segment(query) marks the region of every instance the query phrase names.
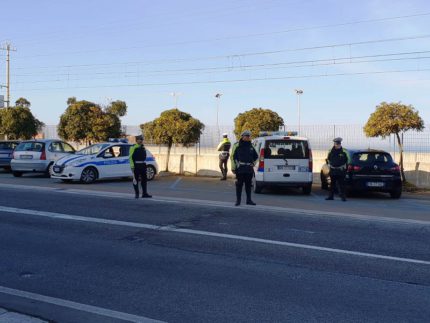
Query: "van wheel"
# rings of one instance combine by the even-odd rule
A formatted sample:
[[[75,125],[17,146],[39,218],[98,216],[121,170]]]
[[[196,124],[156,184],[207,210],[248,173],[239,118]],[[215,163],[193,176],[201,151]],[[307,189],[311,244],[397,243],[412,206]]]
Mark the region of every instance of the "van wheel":
[[[22,172],[14,171],[12,173],[14,177],[20,177],[24,174]]]
[[[254,177],[253,184],[253,189],[254,193],[259,194],[262,192],[263,186],[263,185],[258,183],[255,179]]]
[[[307,185],[302,187],[302,191],[304,195],[309,195],[311,193],[312,189],[312,185]]]

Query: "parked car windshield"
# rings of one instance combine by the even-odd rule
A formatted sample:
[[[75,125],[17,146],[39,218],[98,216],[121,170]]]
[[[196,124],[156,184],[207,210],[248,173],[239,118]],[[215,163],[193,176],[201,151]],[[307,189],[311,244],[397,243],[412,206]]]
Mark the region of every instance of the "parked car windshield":
[[[11,150],[15,149],[18,144],[19,143],[13,142],[0,142],[0,150]]]
[[[97,154],[103,149],[108,146],[110,145],[108,144],[95,144],[80,150],[75,154],[86,155],[90,155]]]
[[[363,153],[358,153],[354,154],[352,160],[353,164],[361,165],[363,166],[368,165],[372,165],[376,163],[381,164],[392,164],[393,162],[391,155],[387,153],[383,152],[361,152]]]
[[[267,140],[265,148],[265,158],[272,159],[305,159],[309,158],[309,152],[308,145],[307,141],[299,140],[294,140],[279,139],[275,140]]]
[[[15,149],[15,151],[25,151],[36,152],[40,152],[42,151],[44,147],[44,143],[38,142],[21,142]]]

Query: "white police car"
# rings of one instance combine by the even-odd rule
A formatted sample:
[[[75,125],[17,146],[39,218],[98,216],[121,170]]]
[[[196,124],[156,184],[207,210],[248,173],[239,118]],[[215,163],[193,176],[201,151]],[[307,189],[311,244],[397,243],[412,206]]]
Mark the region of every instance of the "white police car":
[[[69,182],[74,180],[78,180],[84,183],[92,183],[99,179],[105,179],[133,177],[129,162],[129,150],[132,145],[125,141],[115,140],[112,142],[100,143],[92,145],[81,150],[72,155],[64,157],[56,161],[52,168],[51,178],[59,179],[65,182]],[[152,180],[158,172],[158,166],[153,155],[146,149],[147,155],[147,176],[148,180]]]
[[[313,178],[312,170],[313,166],[312,153],[308,139],[304,137],[297,136],[297,132],[280,132],[262,132],[259,137],[253,140],[253,145],[259,155],[258,161],[254,168],[255,174],[253,181],[254,193],[261,193],[264,187],[297,187],[302,188],[304,194],[311,194]]]

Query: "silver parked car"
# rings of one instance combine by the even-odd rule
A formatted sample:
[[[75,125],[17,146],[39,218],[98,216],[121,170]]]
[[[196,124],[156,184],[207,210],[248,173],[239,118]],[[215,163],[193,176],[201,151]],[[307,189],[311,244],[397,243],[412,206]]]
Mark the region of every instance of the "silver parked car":
[[[18,177],[22,176],[22,174],[27,172],[44,173],[48,176],[53,172],[52,167],[55,161],[67,155],[75,153],[75,149],[69,144],[60,140],[44,139],[42,140],[35,140],[23,141],[15,148],[11,162],[11,167],[13,176]]]

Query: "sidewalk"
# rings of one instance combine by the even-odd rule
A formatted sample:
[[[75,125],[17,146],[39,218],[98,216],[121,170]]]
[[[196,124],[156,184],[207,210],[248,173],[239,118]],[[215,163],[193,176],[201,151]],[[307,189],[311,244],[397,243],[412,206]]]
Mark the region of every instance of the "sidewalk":
[[[26,315],[17,313],[16,312],[12,312],[2,308],[0,308],[0,323],[48,323],[48,321],[43,320]]]

